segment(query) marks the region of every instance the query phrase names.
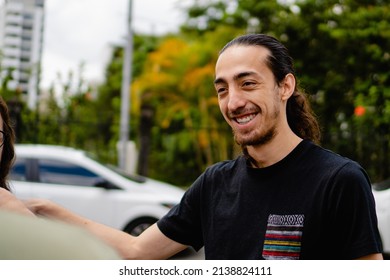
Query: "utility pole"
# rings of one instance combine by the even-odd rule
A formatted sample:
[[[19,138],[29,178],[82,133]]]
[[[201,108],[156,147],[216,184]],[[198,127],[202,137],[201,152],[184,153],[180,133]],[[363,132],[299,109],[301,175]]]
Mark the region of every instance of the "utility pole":
[[[122,72],[121,99],[120,129],[120,140],[118,152],[119,152],[119,167],[124,170],[126,165],[127,148],[127,144],[129,139],[130,127],[130,114],[129,110],[130,106],[131,86],[132,78],[132,68],[133,46],[132,19],[132,0],[129,0],[128,13],[127,28],[127,32]]]

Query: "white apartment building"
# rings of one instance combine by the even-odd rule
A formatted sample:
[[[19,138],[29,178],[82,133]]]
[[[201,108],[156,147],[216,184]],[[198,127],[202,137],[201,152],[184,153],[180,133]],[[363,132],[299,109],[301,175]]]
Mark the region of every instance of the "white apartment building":
[[[12,75],[13,79],[9,82],[8,86],[10,89],[22,91],[24,99],[30,108],[36,108],[37,106],[39,92],[40,70],[43,43],[44,13],[44,0],[4,0],[0,2],[0,46],[1,56],[0,61],[3,70],[13,68]]]

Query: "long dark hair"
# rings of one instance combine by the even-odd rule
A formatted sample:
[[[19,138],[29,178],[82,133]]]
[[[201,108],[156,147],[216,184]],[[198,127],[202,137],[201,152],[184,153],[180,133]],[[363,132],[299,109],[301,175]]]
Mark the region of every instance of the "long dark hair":
[[[0,95],[0,112],[3,123],[4,139],[4,143],[2,148],[3,150],[1,159],[0,164],[0,187],[10,190],[7,180],[7,178],[15,156],[14,146],[15,136],[14,131],[11,125],[10,120],[8,109],[7,105]]]
[[[254,46],[261,46],[267,48],[271,53],[266,62],[273,73],[276,83],[280,86],[286,75],[290,73],[295,76],[295,72],[293,64],[293,60],[289,54],[287,49],[283,44],[273,37],[263,34],[247,34],[234,39],[225,45],[220,52],[220,54],[233,45]],[[319,143],[321,134],[318,122],[312,110],[306,95],[296,86],[292,95],[287,102],[287,120],[290,127],[295,134],[304,139],[308,139],[316,143]]]

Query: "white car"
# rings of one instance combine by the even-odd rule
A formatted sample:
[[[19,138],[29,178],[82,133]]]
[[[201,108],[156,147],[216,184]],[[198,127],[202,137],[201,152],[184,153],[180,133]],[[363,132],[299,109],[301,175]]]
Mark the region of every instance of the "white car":
[[[379,230],[380,232],[383,245],[384,255],[386,259],[390,259],[390,178],[380,183],[373,184],[373,193],[375,198],[376,204],[376,209],[377,213]]]
[[[55,202],[85,217],[132,234],[137,235],[164,215],[172,207],[179,202],[184,193],[182,189],[165,183],[142,177],[128,177],[101,164],[89,157],[85,152],[68,147],[45,145],[16,145],[16,160],[10,175],[10,185],[13,192],[19,199],[38,198],[44,198]]]

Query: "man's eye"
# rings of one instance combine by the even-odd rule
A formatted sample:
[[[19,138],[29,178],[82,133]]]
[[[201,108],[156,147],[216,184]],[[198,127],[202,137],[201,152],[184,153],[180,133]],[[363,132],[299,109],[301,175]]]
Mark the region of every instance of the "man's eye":
[[[255,83],[250,81],[247,81],[243,82],[242,86],[245,87],[249,87],[254,85]]]
[[[220,87],[222,88],[217,88],[217,94],[219,95],[224,93],[225,91],[226,93],[226,88],[224,88]]]

